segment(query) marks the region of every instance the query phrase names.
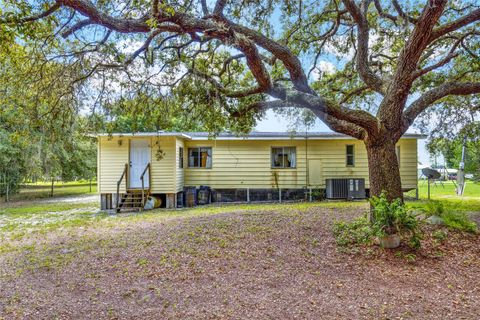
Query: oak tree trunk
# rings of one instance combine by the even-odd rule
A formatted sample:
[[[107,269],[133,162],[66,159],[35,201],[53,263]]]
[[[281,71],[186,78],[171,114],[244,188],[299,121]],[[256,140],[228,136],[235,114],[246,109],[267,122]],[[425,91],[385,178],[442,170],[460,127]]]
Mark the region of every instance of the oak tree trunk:
[[[382,140],[384,141],[366,142],[366,146],[368,161],[370,189],[370,196],[378,196],[384,191],[389,202],[399,198],[403,201],[403,197],[399,167],[399,166],[395,149],[395,142]]]

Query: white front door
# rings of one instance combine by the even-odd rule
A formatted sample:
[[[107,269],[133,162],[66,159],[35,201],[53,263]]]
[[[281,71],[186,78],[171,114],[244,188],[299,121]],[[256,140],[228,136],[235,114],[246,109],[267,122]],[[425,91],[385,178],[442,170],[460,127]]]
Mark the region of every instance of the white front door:
[[[129,188],[142,188],[141,176],[146,167],[150,161],[151,157],[149,142],[148,140],[131,140],[130,145],[130,160],[129,183]],[[148,169],[144,176],[144,187],[147,188],[149,187],[149,174]]]

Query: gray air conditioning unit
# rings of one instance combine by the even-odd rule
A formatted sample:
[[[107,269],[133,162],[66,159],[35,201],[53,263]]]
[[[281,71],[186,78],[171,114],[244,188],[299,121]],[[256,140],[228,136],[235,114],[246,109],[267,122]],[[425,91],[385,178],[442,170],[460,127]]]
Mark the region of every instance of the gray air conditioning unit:
[[[363,199],[366,197],[365,188],[365,179],[351,178],[346,178],[342,179],[326,179],[326,199]]]

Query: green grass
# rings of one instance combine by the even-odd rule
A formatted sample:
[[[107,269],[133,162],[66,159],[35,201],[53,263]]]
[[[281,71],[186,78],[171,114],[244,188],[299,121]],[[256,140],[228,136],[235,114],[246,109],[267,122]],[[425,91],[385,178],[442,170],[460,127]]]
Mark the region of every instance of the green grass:
[[[443,181],[442,183],[438,182],[430,185],[430,191],[431,199],[436,199],[440,200],[447,199],[458,199],[475,200],[480,201],[480,183],[475,183],[472,181],[467,181],[464,194],[462,197],[457,197],[455,189],[455,185],[453,181]],[[419,188],[419,199],[427,199],[428,193],[428,185],[427,181],[419,180],[418,184]]]
[[[256,214],[269,210],[276,210],[279,214],[286,213],[298,213],[309,208],[316,206],[335,208],[345,208],[359,206],[367,207],[365,202],[326,202],[322,203],[259,204],[251,204],[211,206],[202,206],[177,210],[158,209],[136,213],[126,213],[115,215],[99,212],[97,203],[23,203],[18,206],[0,209],[0,240],[21,240],[28,235],[55,233],[59,228],[68,233],[81,228],[130,228],[132,224],[146,222],[165,222],[178,218],[188,218],[215,215],[230,212],[240,212],[244,214]],[[9,245],[7,250],[0,247],[0,251],[10,251],[13,248]]]
[[[0,208],[0,233],[4,236],[9,236],[10,238],[19,239],[28,234],[35,233],[47,233],[59,228],[72,226],[83,226],[99,220],[99,218],[105,214],[97,215],[96,203],[61,203],[47,203],[31,204],[4,208]]]
[[[88,181],[78,181],[74,182],[59,182],[54,184],[54,197],[75,196],[91,194],[96,194],[97,190],[96,182],[92,182],[92,188],[90,193],[90,185]],[[15,201],[32,200],[45,198],[49,198],[51,193],[51,184],[48,182],[39,182],[35,184],[25,184],[20,188],[20,192],[16,194],[10,196],[10,201]],[[5,198],[0,198],[3,202]]]
[[[280,214],[299,214],[303,211],[316,206],[335,209],[358,207],[360,214],[369,208],[366,201],[350,202],[321,202],[243,204],[228,204],[204,206],[174,210],[159,209],[137,213],[110,215],[98,212],[98,202],[82,203],[54,202],[55,197],[52,202],[28,201],[13,202],[0,207],[0,239],[20,240],[31,234],[47,234],[59,229],[74,230],[82,227],[89,228],[115,227],[126,228],[137,222],[164,221],[179,218],[185,218],[214,215],[230,212],[240,212],[244,214],[260,214],[264,211],[276,211]],[[432,187],[431,198],[442,200],[457,211],[467,213],[480,212],[480,185],[469,183],[466,189],[466,196],[462,197],[455,196],[453,183],[445,182],[443,186]],[[69,183],[55,189],[55,196],[80,195],[89,194],[89,185],[74,183]],[[48,195],[48,184],[25,189],[18,196],[24,196],[29,192],[34,192],[33,200]],[[412,209],[419,210],[426,206],[426,200],[407,202],[407,206]],[[420,194],[423,199],[426,186],[420,182]],[[335,214],[334,209],[331,214]]]
[[[78,181],[74,181],[62,182],[63,181],[57,182],[57,181],[53,184],[56,186],[72,186],[85,185],[89,185],[90,181],[88,180],[76,180]],[[50,187],[51,185],[51,181],[38,181],[34,183],[30,182],[23,183],[22,185],[26,187]],[[96,180],[92,180],[92,184],[96,184]]]
[[[480,198],[474,199],[465,200],[459,199],[451,199],[448,198],[440,200],[446,204],[450,207],[454,208],[454,210],[461,212],[480,212]],[[427,206],[428,200],[424,199],[419,200],[421,201],[406,201],[408,207],[414,209],[419,209],[423,208]],[[439,198],[434,198],[437,199]]]
[[[478,229],[476,224],[470,220],[468,216],[464,212],[452,211],[448,211],[444,213],[441,217],[443,218],[445,225],[449,228],[472,233],[476,233]]]
[[[456,211],[467,212],[480,212],[480,184],[468,180],[463,196],[456,196],[455,185],[453,181],[445,181],[441,183],[437,182],[436,185],[431,184],[430,195],[430,199],[441,201],[450,207],[454,208]],[[408,202],[412,208],[419,208],[425,205],[428,199],[427,194],[427,182],[420,180],[418,184],[419,188],[419,201]],[[408,195],[414,195],[413,190]]]
[[[25,217],[36,214],[43,214],[49,212],[58,212],[81,208],[86,207],[90,207],[95,206],[98,204],[93,202],[79,203],[67,203],[61,202],[57,203],[53,202],[46,202],[42,203],[31,203],[24,205],[8,207],[0,208],[0,215],[4,216],[19,217]]]

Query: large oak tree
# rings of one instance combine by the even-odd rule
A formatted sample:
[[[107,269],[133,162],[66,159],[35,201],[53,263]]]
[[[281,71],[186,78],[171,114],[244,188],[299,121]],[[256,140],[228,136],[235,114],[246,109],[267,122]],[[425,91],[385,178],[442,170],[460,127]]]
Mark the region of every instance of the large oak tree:
[[[384,189],[390,199],[402,197],[401,182],[394,145],[423,111],[448,96],[480,94],[479,67],[479,31],[480,9],[477,1],[420,0],[405,4],[399,1],[363,0],[298,1],[280,0],[219,0],[215,2],[204,0],[124,0],[118,1],[58,0],[34,5],[31,1],[17,1],[5,5],[2,20],[3,26],[27,42],[32,38],[44,38],[44,45],[37,45],[35,51],[44,51],[45,59],[83,70],[71,85],[89,84],[88,93],[102,87],[101,93],[114,92],[116,96],[139,91],[160,95],[182,89],[181,97],[188,96],[195,110],[214,108],[212,115],[220,116],[249,125],[252,118],[267,109],[301,108],[310,110],[333,130],[364,141],[368,155],[371,194],[377,195]],[[38,32],[34,26],[43,21],[49,25]],[[325,72],[325,65],[331,66],[329,72]]]

